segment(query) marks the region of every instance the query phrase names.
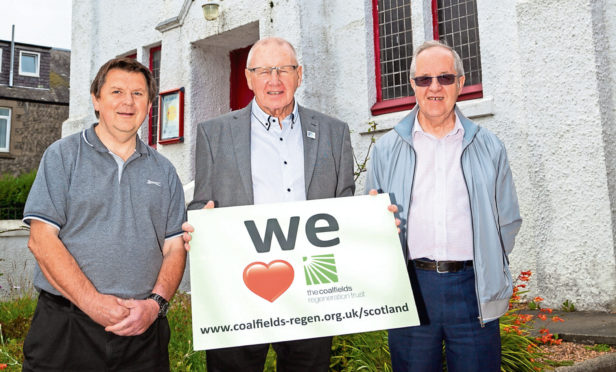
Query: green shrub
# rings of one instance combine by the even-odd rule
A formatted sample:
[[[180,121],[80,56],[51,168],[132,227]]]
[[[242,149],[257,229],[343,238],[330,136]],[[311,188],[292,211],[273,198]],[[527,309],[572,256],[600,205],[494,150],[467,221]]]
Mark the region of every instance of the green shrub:
[[[0,176],[0,219],[19,219],[22,217],[25,204],[32,185],[36,176],[36,170],[32,170],[31,172],[22,174],[16,177],[12,175],[8,174]]]

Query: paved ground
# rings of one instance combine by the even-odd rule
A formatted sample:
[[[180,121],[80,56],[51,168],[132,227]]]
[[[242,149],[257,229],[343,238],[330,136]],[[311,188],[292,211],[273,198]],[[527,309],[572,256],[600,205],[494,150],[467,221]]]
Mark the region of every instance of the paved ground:
[[[616,313],[585,312],[581,311],[569,312],[562,312],[554,311],[553,314],[548,314],[548,317],[556,315],[564,319],[564,322],[547,322],[547,326],[552,334],[556,334],[565,341],[589,344],[607,344],[616,346]],[[539,311],[524,311],[524,313],[537,314]]]
[[[565,320],[564,322],[549,322],[548,327],[551,333],[556,334],[565,341],[589,344],[608,344],[616,347],[616,313],[582,312],[583,311],[567,312],[555,312],[549,316],[557,315]],[[611,353],[567,367],[557,367],[556,372],[612,372],[616,371],[616,353]],[[524,311],[524,313],[537,314],[539,311]]]

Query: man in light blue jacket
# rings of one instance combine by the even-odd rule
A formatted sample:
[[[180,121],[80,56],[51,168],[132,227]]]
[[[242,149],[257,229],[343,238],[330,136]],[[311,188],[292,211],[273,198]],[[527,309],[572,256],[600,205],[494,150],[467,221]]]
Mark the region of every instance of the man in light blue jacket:
[[[427,41],[415,51],[410,72],[417,105],[395,128],[376,142],[371,158],[366,189],[390,193],[399,211],[402,244],[420,314],[421,326],[389,330],[389,344],[394,371],[442,371],[442,343],[445,343],[448,371],[499,371],[501,358],[499,325],[498,318],[506,312],[512,291],[512,280],[508,265],[508,258],[521,224],[517,197],[504,145],[495,135],[464,117],[455,104],[465,80],[461,59],[452,48],[437,41]]]

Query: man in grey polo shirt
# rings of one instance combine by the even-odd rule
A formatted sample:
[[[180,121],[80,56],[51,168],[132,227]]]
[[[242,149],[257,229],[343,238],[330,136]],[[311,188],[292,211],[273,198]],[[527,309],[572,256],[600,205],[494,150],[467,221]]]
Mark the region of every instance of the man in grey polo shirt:
[[[185,263],[181,224],[185,219],[183,188],[171,163],[140,140],[136,134],[156,95],[156,85],[149,69],[132,59],[121,58],[111,60],[102,66],[91,86],[92,99],[99,122],[88,129],[55,142],[45,152],[24,211],[24,222],[31,225],[29,246],[37,261],[34,283],[40,294],[32,324],[24,345],[24,370],[169,370],[168,352],[169,328],[165,315],[168,303],[180,283]]]

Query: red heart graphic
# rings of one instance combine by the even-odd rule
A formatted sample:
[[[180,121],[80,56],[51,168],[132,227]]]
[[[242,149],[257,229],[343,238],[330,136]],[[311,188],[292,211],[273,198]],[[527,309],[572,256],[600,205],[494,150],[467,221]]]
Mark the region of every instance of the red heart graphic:
[[[243,274],[243,279],[246,287],[259,296],[271,302],[273,302],[285,292],[289,288],[293,281],[294,277],[294,272],[293,268],[288,262],[281,260],[276,260],[267,264],[260,262],[254,262],[245,267]]]

